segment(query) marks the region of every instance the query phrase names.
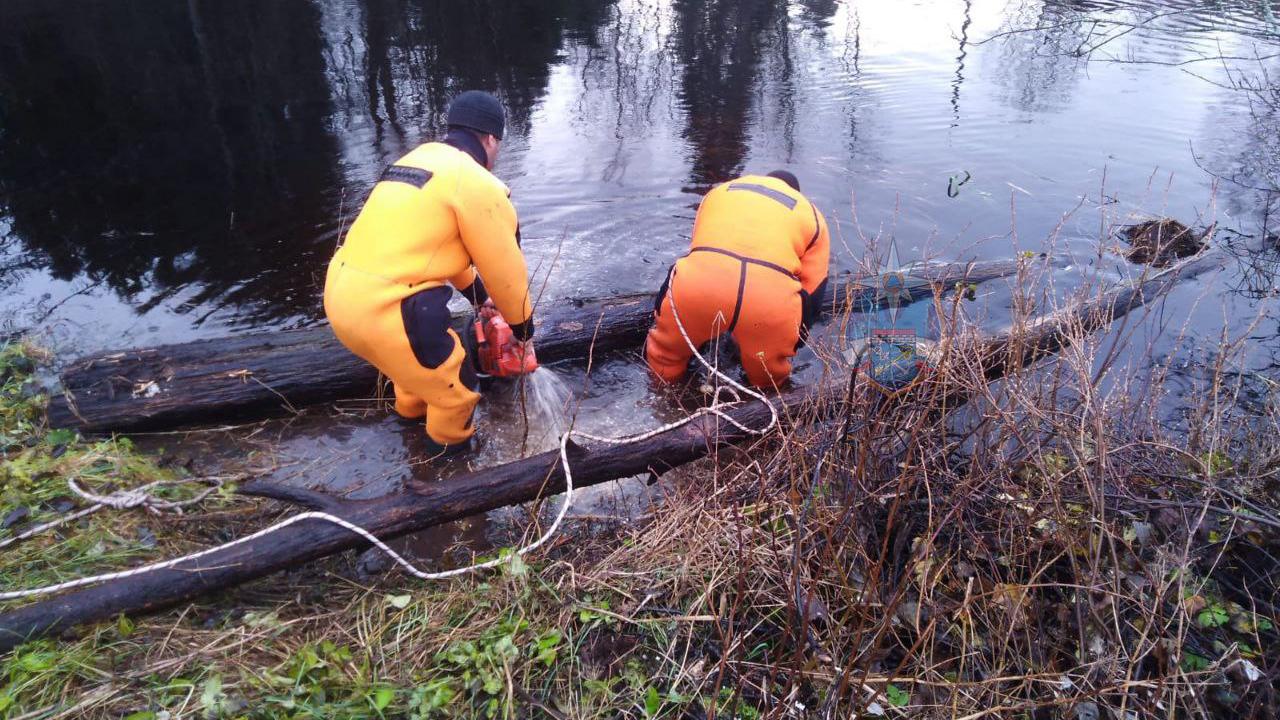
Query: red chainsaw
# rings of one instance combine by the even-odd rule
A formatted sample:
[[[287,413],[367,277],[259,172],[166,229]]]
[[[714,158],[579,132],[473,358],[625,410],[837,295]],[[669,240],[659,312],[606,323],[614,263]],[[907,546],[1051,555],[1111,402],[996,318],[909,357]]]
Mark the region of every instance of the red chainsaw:
[[[477,363],[481,373],[495,377],[506,378],[529,374],[538,369],[538,364],[532,344],[524,343],[516,339],[511,327],[494,307],[486,305],[478,311],[474,325]]]

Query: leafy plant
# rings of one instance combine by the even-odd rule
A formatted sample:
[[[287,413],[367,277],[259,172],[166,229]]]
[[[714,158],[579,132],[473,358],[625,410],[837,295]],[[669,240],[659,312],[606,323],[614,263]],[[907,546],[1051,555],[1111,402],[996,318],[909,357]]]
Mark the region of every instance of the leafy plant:
[[[357,657],[350,648],[324,640],[317,644],[307,644],[297,650],[276,669],[266,674],[265,681],[269,693],[263,699],[266,708],[255,710],[255,716],[276,718],[349,717],[382,716],[398,697],[396,689],[384,683],[373,682],[368,664]]]
[[[1184,650],[1179,664],[1182,669],[1189,672],[1200,671],[1207,669],[1210,664],[1208,658],[1193,652]]]
[[[479,704],[486,717],[496,717],[505,696],[507,669],[520,658],[519,639],[528,627],[528,622],[522,618],[508,617],[485,631],[478,640],[465,640],[454,643],[436,656],[439,669],[456,678],[463,691]],[[559,641],[551,642],[548,636],[544,641],[546,649],[553,649]],[[533,654],[536,658],[541,651],[535,641]]]
[[[893,684],[886,685],[885,695],[892,706],[899,707],[904,707],[908,705],[910,701],[910,694]]]
[[[534,659],[548,667],[552,666],[556,661],[558,654],[558,648],[562,640],[562,635],[560,631],[552,629],[544,633],[536,639],[533,647]]]
[[[457,693],[452,684],[452,678],[439,678],[430,681],[412,691],[409,702],[409,708],[416,720],[424,720],[434,717],[438,714],[444,715],[451,705]]]
[[[646,717],[652,718],[657,716],[662,706],[662,700],[656,687],[649,686],[644,699],[644,705]]]
[[[1220,604],[1214,602],[1197,614],[1197,623],[1204,628],[1212,628],[1219,627],[1226,624],[1230,619],[1227,609]]]
[[[210,675],[201,686],[200,693],[200,708],[205,711],[205,717],[220,717],[226,714],[230,709],[229,697],[223,691],[223,675]]]

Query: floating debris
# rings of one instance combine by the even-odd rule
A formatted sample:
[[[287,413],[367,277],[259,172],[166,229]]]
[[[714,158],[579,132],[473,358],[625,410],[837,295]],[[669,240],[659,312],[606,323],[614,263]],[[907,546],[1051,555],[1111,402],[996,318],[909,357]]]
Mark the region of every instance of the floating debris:
[[[1155,267],[1166,267],[1176,260],[1198,254],[1205,246],[1210,230],[1200,234],[1176,220],[1162,217],[1162,219],[1145,221],[1128,227],[1123,232],[1125,238],[1131,247],[1125,255],[1131,262],[1151,265]]]

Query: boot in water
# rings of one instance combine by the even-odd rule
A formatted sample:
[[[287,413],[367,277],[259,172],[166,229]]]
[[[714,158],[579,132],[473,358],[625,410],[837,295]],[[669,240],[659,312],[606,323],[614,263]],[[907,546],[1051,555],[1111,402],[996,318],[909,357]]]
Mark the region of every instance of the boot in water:
[[[468,454],[475,450],[475,442],[474,437],[460,443],[441,444],[426,436],[425,441],[424,453],[428,460],[448,460]]]

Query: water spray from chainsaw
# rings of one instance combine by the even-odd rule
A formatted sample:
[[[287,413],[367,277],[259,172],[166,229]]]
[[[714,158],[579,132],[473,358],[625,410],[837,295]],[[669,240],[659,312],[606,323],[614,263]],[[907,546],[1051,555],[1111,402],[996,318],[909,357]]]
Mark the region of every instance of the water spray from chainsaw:
[[[493,377],[519,380],[516,392],[524,392],[520,400],[526,414],[529,446],[540,450],[551,449],[567,427],[566,419],[571,392],[564,380],[551,370],[539,366],[533,347],[517,340],[510,326],[492,305],[485,305],[478,314],[474,326],[478,363],[482,372]]]
[[[539,421],[547,430],[546,434],[553,444],[567,428],[566,418],[570,410],[571,391],[566,383],[557,373],[546,367],[540,367],[525,378],[531,415],[530,422]]]

